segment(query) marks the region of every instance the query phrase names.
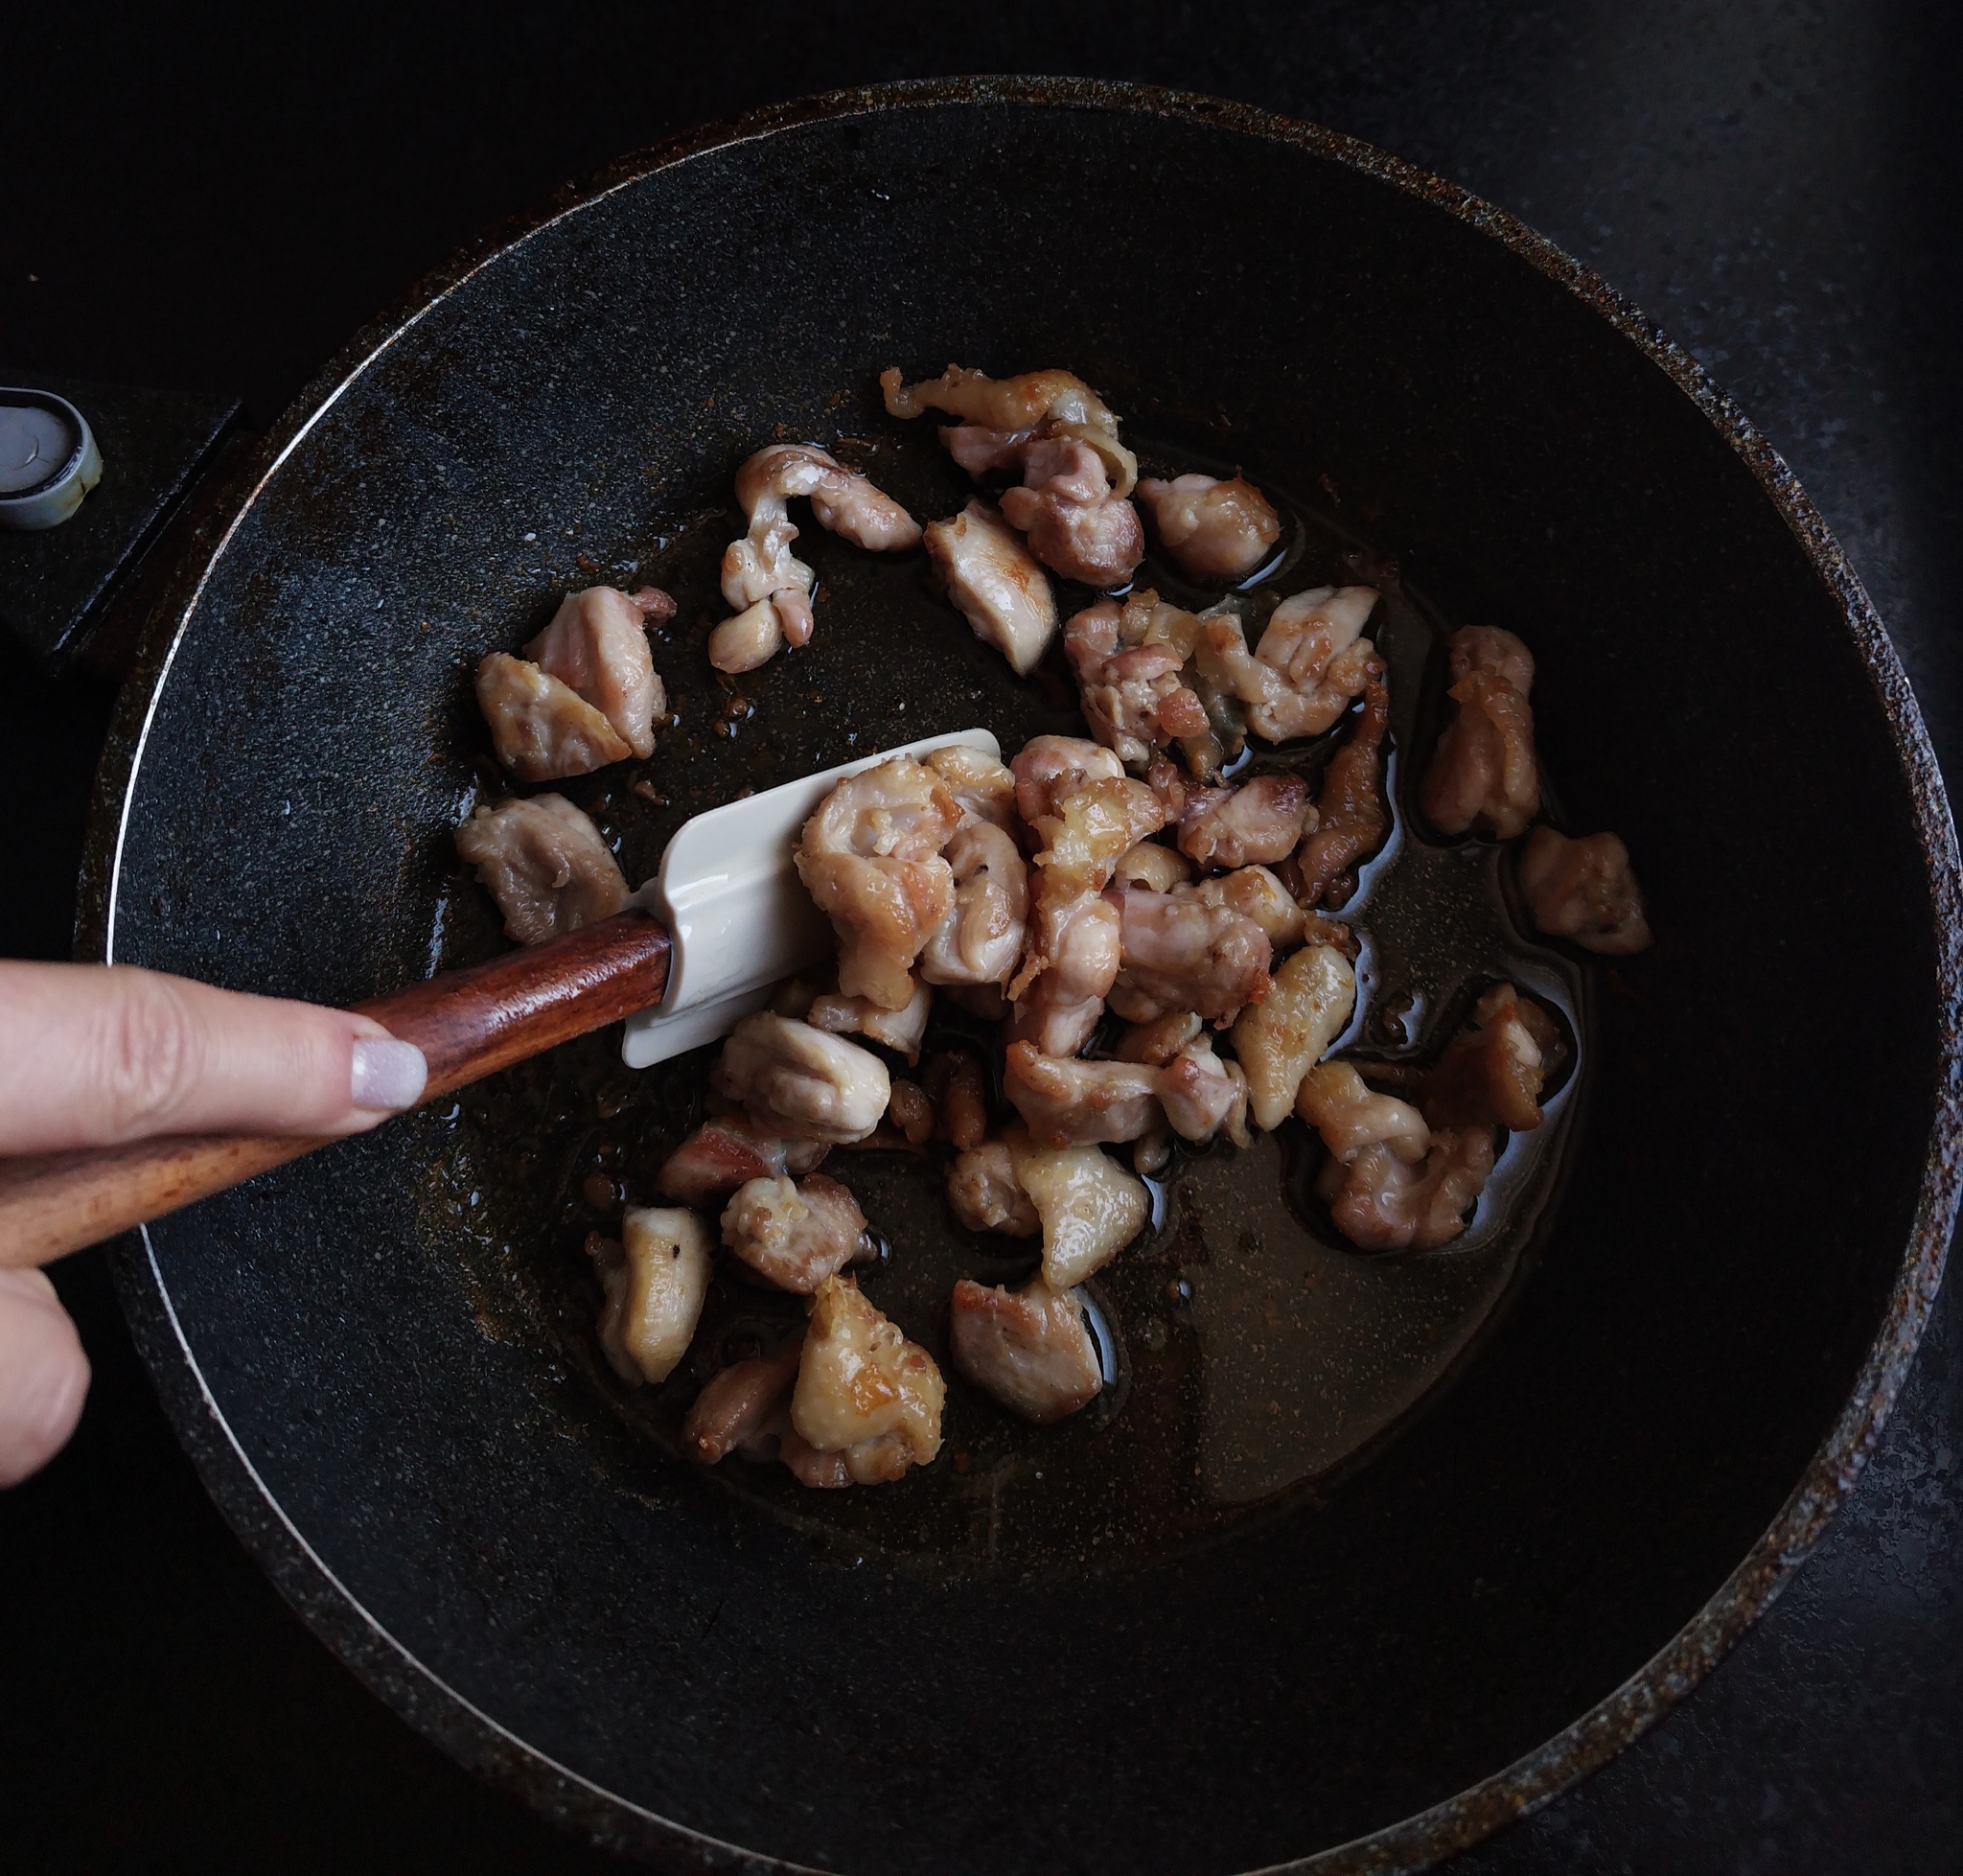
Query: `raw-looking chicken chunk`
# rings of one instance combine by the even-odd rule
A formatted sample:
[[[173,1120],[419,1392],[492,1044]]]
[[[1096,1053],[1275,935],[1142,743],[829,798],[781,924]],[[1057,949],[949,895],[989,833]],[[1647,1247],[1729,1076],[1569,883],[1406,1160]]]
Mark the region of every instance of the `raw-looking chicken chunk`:
[[[1028,869],[1012,836],[992,822],[977,818],[957,828],[943,853],[954,878],[954,904],[946,918],[926,943],[919,961],[920,975],[929,984],[1006,984],[1022,953],[1028,912]]]
[[[1366,667],[1374,653],[1373,643],[1360,636],[1378,598],[1375,588],[1353,586],[1318,588],[1291,596],[1277,607],[1255,653],[1249,654],[1240,618],[1230,613],[1205,614],[1195,656],[1200,674],[1245,707],[1247,726],[1269,742],[1321,733],[1334,724],[1364,686]]]
[[[1040,973],[1021,985],[1022,994],[1013,1007],[1009,1039],[1029,1042],[1047,1055],[1073,1056],[1092,1037],[1123,959],[1120,909],[1097,893],[1087,892],[1039,909],[1030,928],[1029,959],[1041,959]]]
[[[600,1343],[614,1370],[627,1379],[660,1383],[671,1374],[686,1351],[706,1297],[713,1245],[706,1224],[693,1212],[678,1208],[629,1208],[623,1216],[623,1258],[599,1262],[605,1301],[598,1326]]]
[[[898,1009],[889,1009],[863,997],[849,997],[836,991],[816,996],[803,1018],[812,1027],[833,1033],[856,1033],[905,1055],[910,1064],[916,1063],[932,1009],[932,992],[925,983],[916,984],[908,1002]]]
[[[523,656],[602,713],[635,756],[645,758],[654,752],[654,723],[667,711],[665,689],[653,665],[645,625],[673,618],[677,607],[672,597],[658,588],[644,588],[631,595],[603,585],[566,595],[548,626],[524,648]]]
[[[956,1371],[1009,1410],[1037,1424],[1051,1424],[1082,1408],[1100,1392],[1103,1380],[1097,1350],[1075,1292],[1054,1290],[1039,1276],[1019,1291],[985,1286],[965,1278],[957,1283],[951,1299],[949,1347]]]
[[[1043,1280],[1057,1291],[1068,1290],[1099,1269],[1140,1235],[1150,1218],[1150,1194],[1143,1183],[1092,1145],[1051,1148],[1012,1140],[1016,1174],[1041,1220],[1043,1239]]]
[[[1471,1026],[1449,1044],[1438,1063],[1423,1078],[1419,1100],[1426,1121],[1435,1128],[1502,1125],[1513,1131],[1531,1130],[1541,1123],[1540,1092],[1560,1044],[1559,1031],[1546,1011],[1531,998],[1521,998],[1512,984],[1501,984],[1481,996],[1473,1009]]]
[[[1180,850],[1205,869],[1226,869],[1278,863],[1288,858],[1303,836],[1305,824],[1312,825],[1316,811],[1308,804],[1306,781],[1292,773],[1259,774],[1242,784],[1189,791],[1176,835]]]
[[[926,547],[951,600],[982,641],[1000,651],[1019,676],[1028,676],[1040,661],[1055,634],[1057,614],[1049,579],[1019,533],[1005,523],[995,506],[973,498],[957,516],[930,523],[925,530]]]
[[[603,711],[533,662],[500,652],[488,655],[478,666],[474,689],[478,705],[490,727],[496,756],[520,781],[532,782],[583,775],[626,758],[635,752]]]
[[[1223,480],[1198,474],[1185,474],[1168,481],[1150,477],[1138,483],[1137,493],[1166,553],[1185,575],[1202,585],[1225,585],[1242,581],[1259,567],[1280,539],[1280,518],[1259,489],[1240,475]]]
[[[497,903],[508,935],[522,945],[540,944],[621,912],[629,892],[615,859],[590,819],[560,795],[550,793],[479,808],[454,833],[457,849]]]
[[[959,1152],[947,1168],[946,1186],[950,1205],[959,1222],[971,1231],[993,1232],[1013,1237],[1038,1236],[1043,1224],[1016,1173],[1014,1150],[1005,1141],[983,1142]]]
[[[717,1464],[732,1450],[746,1457],[770,1457],[769,1448],[780,1437],[801,1355],[801,1335],[774,1355],[754,1356],[725,1367],[704,1385],[682,1423],[682,1448],[703,1464]]]
[[[1616,957],[1647,949],[1653,941],[1626,845],[1615,834],[1605,832],[1572,840],[1544,825],[1535,828],[1520,853],[1517,875],[1538,930],[1567,938],[1594,952]]]
[[[1162,1116],[1158,1101],[1159,1071],[1138,1064],[1054,1058],[1043,1054],[1028,1041],[1014,1041],[1007,1047],[1003,1090],[1039,1144],[1053,1146],[1139,1140]]]
[[[790,1412],[792,1431],[818,1453],[840,1453],[849,1477],[861,1485],[895,1481],[912,1466],[928,1464],[938,1450],[945,1382],[931,1355],[879,1311],[848,1279],[832,1276],[820,1285],[814,1296]]]
[[[1535,669],[1531,652],[1513,634],[1492,628],[1467,627],[1455,632],[1448,640],[1452,684],[1448,693],[1458,712],[1443,732],[1422,787],[1421,805],[1427,818],[1444,834],[1461,835],[1477,828],[1505,840],[1524,832],[1539,809],[1539,787],[1530,694]]]
[[[840,782],[804,825],[795,858],[798,874],[819,907],[830,916],[841,940],[839,987],[847,996],[862,996],[889,1009],[903,1009],[914,994],[912,969],[920,952],[955,907],[954,875],[941,851],[958,825],[961,809],[935,771],[907,757],[895,757]]]
[[[780,443],[757,452],[739,468],[734,490],[749,521],[746,534],[727,547],[722,566],[722,594],[735,612],[712,632],[707,651],[712,666],[730,675],[757,667],[787,643],[797,647],[808,641],[813,626],[810,598],[816,580],[811,568],[789,552],[799,530],[789,521],[788,500],[808,496],[820,525],[871,551],[904,550],[918,544],[922,531],[907,511],[859,475],[813,445]]]
[[[1016,791],[1014,775],[1008,766],[981,750],[957,743],[930,753],[921,760],[944,781],[961,812],[963,826],[973,817],[1013,833],[1016,822]]]
[[[1381,792],[1382,745],[1388,724],[1388,689],[1381,660],[1373,656],[1365,664],[1364,705],[1349,736],[1329,761],[1310,827],[1296,856],[1301,905],[1309,909],[1321,903],[1339,880],[1382,844],[1390,823]]]
[[[752,1179],[813,1172],[828,1151],[826,1143],[785,1139],[761,1131],[747,1114],[738,1113],[708,1120],[692,1131],[664,1162],[657,1173],[657,1188],[663,1195],[683,1204],[701,1205],[724,1196]]]
[[[855,1142],[870,1134],[888,1110],[891,1078],[879,1058],[854,1043],[767,1011],[746,1017],[727,1038],[710,1077],[715,1092],[746,1106],[761,1130],[786,1138],[838,1144]]]
[[[1342,1235],[1364,1250],[1436,1249],[1460,1234],[1466,1214],[1483,1190],[1493,1163],[1493,1140],[1490,1127],[1431,1130],[1417,1110],[1395,1097],[1371,1091],[1351,1064],[1328,1062],[1313,1070],[1303,1084],[1298,1111],[1321,1133],[1331,1156],[1317,1184]]]
[[[1272,946],[1260,925],[1229,907],[1210,905],[1190,895],[1159,893],[1136,887],[1106,891],[1120,915],[1121,967],[1107,998],[1113,1009],[1128,1021],[1143,1023],[1169,1011],[1188,1010],[1224,1026],[1268,993]]]
[[[780,1288],[807,1295],[847,1264],[872,1253],[865,1216],[849,1189],[820,1173],[797,1182],[783,1177],[751,1179],[734,1193],[721,1216],[722,1243],[746,1264]]]
[[[1063,577],[1106,590],[1126,583],[1144,553],[1143,531],[1135,507],[1110,483],[1108,456],[1091,442],[1070,435],[1045,432],[1025,443],[1020,452],[1025,482],[1003,491],[999,501],[1004,519],[1025,532],[1035,558]]]
[[[1220,876],[1194,883],[1180,882],[1165,889],[1181,897],[1191,897],[1209,906],[1225,906],[1259,925],[1277,955],[1303,942],[1307,922],[1301,907],[1278,876],[1263,866],[1249,865]]]
[[[1154,751],[1179,738],[1205,734],[1210,723],[1198,696],[1183,682],[1182,671],[1190,648],[1167,629],[1154,633],[1158,614],[1178,613],[1149,591],[1132,594],[1122,603],[1106,599],[1074,615],[1065,627],[1064,647],[1077,681],[1082,711],[1095,735],[1131,769],[1143,770]],[[1196,631],[1198,621],[1182,614]]]
[[[1291,954],[1276,971],[1267,996],[1242,1013],[1232,1031],[1236,1054],[1248,1081],[1250,1113],[1257,1126],[1272,1132],[1294,1107],[1303,1079],[1347,1026],[1355,1006],[1355,979],[1349,958],[1332,945],[1316,943]]]

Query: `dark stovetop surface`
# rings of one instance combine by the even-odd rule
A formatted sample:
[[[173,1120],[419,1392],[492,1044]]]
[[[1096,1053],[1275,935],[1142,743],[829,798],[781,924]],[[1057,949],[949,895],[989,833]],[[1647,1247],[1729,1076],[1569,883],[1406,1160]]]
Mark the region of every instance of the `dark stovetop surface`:
[[[688,10],[612,4],[503,14],[416,0],[373,28],[335,11],[283,34],[178,8],[149,16],[90,1],[0,23],[14,151],[0,238],[0,331],[11,363],[100,380],[244,393],[248,422],[264,425],[349,334],[453,246],[563,181],[670,130],[797,94],[881,79],[983,71],[1075,72],[1182,84],[1311,117],[1381,145],[1500,202],[1582,256],[1692,347],[1790,459],[1850,552],[1903,649],[1953,787],[1963,772],[1963,371],[1953,343],[1963,178],[1953,25],[1934,0],[1573,0],[1573,4],[1088,4]],[[10,1870],[595,1870],[612,1866],[456,1770],[368,1696],[305,1631],[232,1541],[176,1448],[127,1342],[99,1258],[81,1257],[58,1273],[97,1365],[92,1402],[71,1451],[0,1504],[0,1822]],[[1963,1870],[1963,1310],[1951,1285],[1901,1403],[1850,1506],[1781,1601],[1704,1687],[1593,1781],[1458,1865],[1490,1873]],[[84,799],[110,697],[86,678],[58,687],[14,667],[0,693],[0,773],[35,812],[12,842],[0,955],[64,955]]]

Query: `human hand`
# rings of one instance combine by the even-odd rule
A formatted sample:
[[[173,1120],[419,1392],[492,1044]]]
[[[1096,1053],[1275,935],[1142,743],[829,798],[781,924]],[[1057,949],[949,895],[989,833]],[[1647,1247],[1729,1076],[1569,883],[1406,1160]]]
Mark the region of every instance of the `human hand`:
[[[415,1102],[427,1077],[423,1055],[366,1017],[297,1002],[242,995],[132,967],[0,962],[0,1154],[40,1153],[118,1144],[161,1134],[232,1132],[332,1137],[360,1131]],[[90,1370],[74,1327],[40,1272],[0,1269],[0,1488],[25,1478],[59,1450],[74,1429],[85,1397]]]

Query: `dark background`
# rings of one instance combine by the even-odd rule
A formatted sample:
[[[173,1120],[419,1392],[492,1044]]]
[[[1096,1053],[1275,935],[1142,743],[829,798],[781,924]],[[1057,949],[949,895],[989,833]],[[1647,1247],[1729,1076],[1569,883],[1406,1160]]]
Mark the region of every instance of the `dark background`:
[[[1590,262],[1693,350],[1788,455],[1848,549],[1903,650],[1952,784],[1963,772],[1963,530],[1959,34],[1949,8],[1908,0],[1578,1],[1574,6],[1007,4],[954,10],[874,1],[852,6],[401,8],[366,19],[344,8],[273,25],[263,11],[81,4],[0,17],[7,186],[0,217],[0,370],[242,393],[252,426],[265,425],[351,334],[453,247],[565,181],[667,132],[797,94],[882,79],[977,72],[1091,73],[1206,89],[1317,120],[1372,141],[1496,200]],[[96,1387],[75,1446],[39,1479],[0,1498],[0,1861],[9,1870],[565,1870],[611,1867],[450,1766],[363,1691],[304,1630],[235,1545],[173,1441],[92,1254],[57,1273],[96,1363]],[[1963,1870],[1963,1319],[1952,1285],[1870,1470],[1824,1544],[1734,1656],[1676,1712],[1588,1785],[1458,1864],[1487,1873]],[[112,691],[94,679],[51,684],[12,660],[0,689],[0,777],[15,809],[0,892],[0,955],[65,956],[85,798]],[[1794,909],[1845,920],[1858,938],[1859,907]]]

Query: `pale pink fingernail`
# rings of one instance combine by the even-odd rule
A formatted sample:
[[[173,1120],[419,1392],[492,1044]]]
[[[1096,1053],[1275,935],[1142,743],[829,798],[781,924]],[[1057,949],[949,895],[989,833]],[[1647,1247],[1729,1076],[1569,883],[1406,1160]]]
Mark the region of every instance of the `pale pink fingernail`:
[[[353,1044],[350,1100],[355,1107],[373,1112],[396,1112],[413,1105],[422,1094],[427,1076],[427,1062],[421,1051],[413,1045],[391,1038],[360,1038]]]

